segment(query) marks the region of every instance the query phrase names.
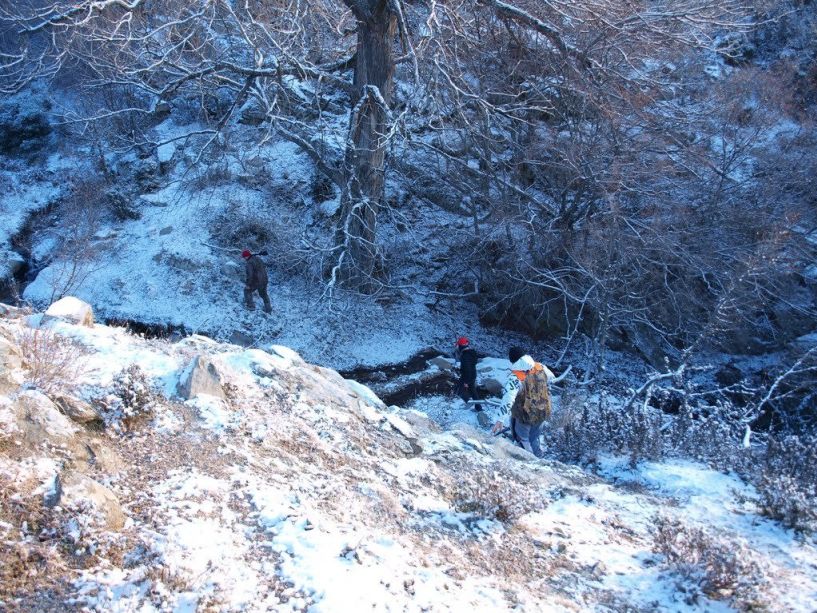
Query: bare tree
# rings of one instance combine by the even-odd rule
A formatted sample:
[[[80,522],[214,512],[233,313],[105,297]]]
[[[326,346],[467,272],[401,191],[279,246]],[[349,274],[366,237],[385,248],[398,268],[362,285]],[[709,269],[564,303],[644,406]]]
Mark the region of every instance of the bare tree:
[[[425,120],[448,133],[459,123],[471,154],[481,160],[476,168],[446,149],[423,140],[479,186],[480,197],[468,202],[478,231],[481,213],[499,190],[507,200],[537,207],[550,219],[573,225],[603,200],[604,179],[579,156],[594,148],[595,139],[586,137],[584,123],[609,114],[631,89],[653,78],[632,77],[644,72],[643,61],[656,45],[699,43],[707,27],[736,25],[746,4],[733,0],[637,4],[601,0],[510,3],[488,0],[462,4],[434,3],[426,7],[406,5],[400,0],[320,0],[315,3],[206,0],[185,3],[174,0],[33,0],[3,7],[0,20],[19,29],[21,45],[2,51],[7,91],[21,88],[33,74],[52,75],[69,65],[85,71],[88,86],[138,93],[131,104],[100,108],[91,119],[128,113],[151,116],[164,104],[195,97],[200,101],[204,126],[174,138],[206,149],[247,103],[257,105],[272,130],[298,144],[342,192],[342,211],[331,249],[330,285],[339,280],[369,290],[378,259],[377,216],[384,199],[386,149],[399,128],[393,117],[393,79],[398,66],[405,65],[422,93],[440,95],[436,110]],[[566,103],[573,129],[585,147],[560,157],[565,172],[560,202],[527,188],[525,176],[540,167],[524,153],[540,138],[533,124]],[[328,88],[348,97],[349,127],[341,149],[314,128],[324,121],[324,93]],[[517,149],[511,164],[502,161],[505,146]],[[582,177],[578,198],[570,174]],[[498,61],[491,61],[491,44],[498,44]],[[500,64],[509,71],[491,73]],[[352,81],[343,74],[354,67]]]

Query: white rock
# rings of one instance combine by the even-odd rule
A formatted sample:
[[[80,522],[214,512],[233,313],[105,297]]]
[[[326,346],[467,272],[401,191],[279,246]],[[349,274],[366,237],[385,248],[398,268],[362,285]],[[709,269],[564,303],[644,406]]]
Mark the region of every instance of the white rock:
[[[19,384],[17,372],[22,366],[22,362],[20,350],[17,346],[0,336],[0,393],[7,393],[13,389]]]
[[[441,356],[437,356],[437,357],[430,359],[427,363],[432,366],[436,366],[438,368],[443,371],[449,371],[453,370],[454,366],[454,359],[448,358]]]
[[[46,311],[44,321],[48,318],[56,318],[65,320],[75,324],[89,327],[93,327],[94,320],[92,306],[79,299],[71,296],[67,296],[50,305]]]
[[[176,147],[175,143],[167,143],[160,145],[157,149],[157,158],[160,163],[166,163],[170,161],[173,157],[176,151]]]

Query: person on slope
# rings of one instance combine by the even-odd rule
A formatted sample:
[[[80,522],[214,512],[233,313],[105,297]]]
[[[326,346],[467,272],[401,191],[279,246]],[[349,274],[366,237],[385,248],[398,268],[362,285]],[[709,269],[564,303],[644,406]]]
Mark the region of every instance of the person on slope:
[[[454,354],[455,359],[455,363],[459,363],[459,370],[460,374],[456,389],[459,396],[466,402],[471,399],[479,400],[476,383],[477,371],[476,373],[477,356],[476,352],[471,345],[469,339],[465,337],[460,337],[456,342]],[[478,403],[474,405],[477,412],[482,410],[482,405]]]
[[[246,277],[244,291],[244,296],[245,306],[250,310],[254,310],[255,307],[253,294],[257,291],[264,304],[263,310],[267,313],[271,313],[272,309],[267,290],[268,282],[268,274],[264,262],[256,255],[246,249],[242,251],[242,257],[245,261],[245,267]]]
[[[538,457],[543,455],[540,444],[541,433],[544,423],[551,415],[552,405],[547,383],[551,375],[546,367],[536,362],[519,348],[513,346],[509,351],[509,359],[511,363],[511,372],[504,387],[502,402],[503,411],[510,413],[510,427],[514,440],[525,449]],[[491,431],[496,434],[505,426],[498,420]]]

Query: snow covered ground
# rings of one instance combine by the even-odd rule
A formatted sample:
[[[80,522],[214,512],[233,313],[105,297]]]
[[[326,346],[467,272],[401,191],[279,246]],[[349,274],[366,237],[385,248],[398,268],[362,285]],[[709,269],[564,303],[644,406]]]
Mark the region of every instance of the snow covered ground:
[[[292,144],[279,143],[245,151],[230,164],[231,181],[203,188],[184,180],[188,169],[182,164],[163,180],[165,187],[138,197],[134,204],[142,217],[134,220],[104,222],[95,232],[89,249],[94,255],[91,261],[62,257],[50,262],[24,291],[24,299],[42,308],[66,291],[90,303],[101,318],[180,327],[220,339],[258,346],[273,341],[293,347],[311,361],[340,369],[401,361],[430,346],[448,352],[459,335],[471,336],[479,350],[502,356],[510,342],[524,343],[521,337],[484,328],[479,324],[476,306],[466,301],[446,302],[434,307],[419,285],[394,293],[387,301],[340,293],[329,301],[322,283],[315,283],[306,270],[289,271],[294,259],[291,228],[324,215],[322,209],[300,204],[311,177],[307,161]],[[231,243],[224,237],[244,224],[261,224],[271,236],[259,249],[269,249],[268,265],[273,315],[248,311],[242,306],[244,266],[239,253],[252,245],[249,236]],[[47,253],[52,236],[44,233],[34,237],[33,253]],[[261,176],[264,189],[249,187],[240,177]],[[459,221],[441,218],[439,232],[450,232]],[[417,256],[417,274],[422,274],[423,260]],[[69,276],[78,264],[83,274]],[[15,227],[3,230],[7,237]]]
[[[706,592],[706,549],[684,567],[670,564],[657,545],[659,516],[688,530],[704,531],[706,548],[727,542],[752,569],[761,601],[752,603],[772,611],[813,611],[817,596],[817,551],[815,545],[757,514],[753,490],[736,478],[690,462],[643,463],[632,471],[623,457],[602,457],[597,475],[550,460],[539,461],[504,441],[457,421],[468,412],[448,399],[427,398],[410,409],[383,406],[365,387],[303,362],[295,352],[279,345],[248,349],[194,337],[172,344],[98,325],[88,328],[55,321],[51,333],[70,336],[83,347],[83,374],[68,386],[89,400],[112,393],[113,382],[124,368],[137,363],[158,391],[150,419],[125,428],[83,433],[122,458],[118,469],[83,468],[52,445],[33,446],[27,438],[15,445],[14,392],[0,398],[3,441],[0,450],[0,479],[16,501],[41,501],[68,465],[110,488],[126,518],[120,531],[104,529],[86,507],[66,505],[67,523],[59,542],[47,530],[37,535],[4,511],[0,521],[4,541],[30,553],[47,547],[52,561],[37,580],[44,583],[56,573],[61,587],[50,592],[51,603],[69,610],[114,611],[343,611],[347,610],[410,611],[516,610],[525,611],[725,611],[747,607],[756,594],[741,583]],[[185,401],[176,396],[178,383],[195,355],[208,355],[230,390],[224,399],[203,395]],[[38,324],[38,318],[0,320],[4,338],[18,338],[26,323]],[[5,606],[25,608],[32,598],[2,592]],[[439,419],[443,405],[450,411],[444,430],[418,412],[420,408]]]

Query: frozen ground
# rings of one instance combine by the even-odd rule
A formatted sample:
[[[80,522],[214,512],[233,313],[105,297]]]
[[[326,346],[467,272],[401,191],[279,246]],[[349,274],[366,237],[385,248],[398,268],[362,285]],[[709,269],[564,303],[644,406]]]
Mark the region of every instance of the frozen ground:
[[[24,299],[44,308],[54,296],[69,292],[92,304],[99,316],[106,319],[131,320],[150,324],[182,326],[187,330],[245,344],[262,345],[273,341],[291,346],[313,362],[344,370],[353,366],[399,362],[430,346],[448,352],[457,336],[468,335],[482,352],[502,355],[510,342],[524,343],[521,337],[484,328],[478,323],[476,306],[466,301],[444,301],[434,305],[431,296],[423,295],[422,284],[390,292],[381,300],[340,293],[328,300],[324,286],[300,271],[286,270],[289,245],[298,237],[279,234],[313,217],[320,220],[322,211],[292,204],[291,199],[299,199],[311,177],[308,163],[293,145],[281,143],[253,151],[254,172],[271,173],[264,191],[245,186],[239,178],[247,175],[240,158],[233,161],[233,181],[198,190],[182,180],[183,168],[178,169],[179,177],[168,176],[166,187],[137,199],[141,219],[122,222],[104,222],[93,234],[91,259],[62,258],[49,263],[25,290]],[[243,268],[240,251],[251,244],[238,238],[224,239],[236,226],[256,219],[273,233],[263,248],[269,249],[268,265],[273,315],[267,316],[259,309],[250,313],[242,306]],[[51,234],[35,236],[34,253],[47,252]],[[461,221],[441,218],[440,232],[451,232]],[[414,265],[420,275],[425,264],[418,251]]]
[[[377,611],[517,610],[522,611],[727,611],[745,607],[749,587],[704,592],[705,568],[693,563],[683,569],[669,565],[655,547],[657,517],[677,520],[684,529],[701,529],[714,541],[725,542],[759,570],[753,575],[767,611],[811,612],[817,597],[817,553],[813,544],[757,514],[754,491],[738,479],[690,462],[644,463],[630,470],[625,458],[602,457],[596,475],[549,460],[540,461],[458,421],[462,409],[445,399],[426,398],[411,410],[387,408],[362,386],[306,364],[282,345],[250,350],[194,338],[174,345],[98,325],[91,329],[59,323],[51,329],[75,339],[85,348],[83,376],[73,382],[88,394],[108,391],[118,371],[137,362],[161,393],[151,419],[120,433],[110,428],[103,439],[123,460],[119,471],[105,475],[90,471],[117,495],[127,519],[121,532],[105,531],[83,507],[67,507],[74,526],[62,538],[86,560],[82,565],[50,564],[48,573],[60,572],[59,603],[67,610],[102,611],[337,611],[363,607]],[[13,446],[0,448],[0,475],[6,489],[21,500],[49,494],[61,467],[48,447]],[[229,400],[203,396],[184,402],[173,397],[179,377],[195,354],[208,354],[235,391]],[[4,540],[32,550],[50,543],[14,524],[22,518],[0,517]],[[3,436],[14,437],[13,395],[0,399]],[[417,413],[418,408],[438,418],[450,409],[450,430],[440,430]],[[14,338],[25,321],[0,321],[5,332]]]

